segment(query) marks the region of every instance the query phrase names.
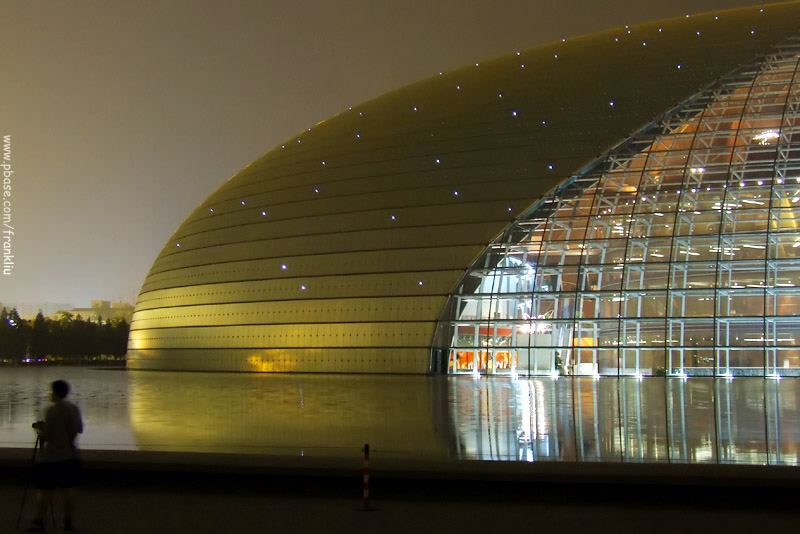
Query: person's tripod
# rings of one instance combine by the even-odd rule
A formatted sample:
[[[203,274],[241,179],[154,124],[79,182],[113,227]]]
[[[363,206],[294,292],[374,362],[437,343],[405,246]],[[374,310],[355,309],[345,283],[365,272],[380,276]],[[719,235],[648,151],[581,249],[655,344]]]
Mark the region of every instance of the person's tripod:
[[[15,530],[19,530],[20,523],[27,497],[28,489],[29,491],[31,477],[29,472],[28,480],[25,485],[16,523]],[[32,455],[30,473],[34,469],[37,452],[40,446],[41,440],[40,436],[37,436]],[[55,523],[55,518],[52,500],[50,503],[51,520],[54,525]]]

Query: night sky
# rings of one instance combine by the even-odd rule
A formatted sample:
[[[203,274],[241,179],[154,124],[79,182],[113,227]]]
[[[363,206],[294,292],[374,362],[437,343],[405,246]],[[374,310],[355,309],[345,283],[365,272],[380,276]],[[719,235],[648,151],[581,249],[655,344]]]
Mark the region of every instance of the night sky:
[[[11,247],[15,263],[10,275],[0,276],[0,302],[63,302],[84,306],[96,299],[134,302],[147,271],[171,233],[213,190],[251,161],[302,130],[341,111],[396,88],[458,67],[558,39],[649,20],[762,3],[745,0],[602,0],[359,0],[233,1],[3,0],[0,4],[0,136],[11,135]]]

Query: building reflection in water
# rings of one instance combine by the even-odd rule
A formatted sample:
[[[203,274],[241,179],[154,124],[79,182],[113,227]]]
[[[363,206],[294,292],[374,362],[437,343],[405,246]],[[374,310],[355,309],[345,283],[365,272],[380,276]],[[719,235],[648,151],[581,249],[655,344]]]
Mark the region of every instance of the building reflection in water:
[[[364,444],[369,442],[372,453],[386,456],[443,459],[450,458],[450,426],[447,420],[444,378],[421,376],[276,374],[155,372],[129,372],[129,397],[130,417],[137,448],[141,450],[327,456],[359,456]]]
[[[547,378],[516,379],[460,377],[449,382],[449,404],[454,428],[455,456],[468,459],[542,461],[667,462],[694,463],[731,463],[797,465],[799,460],[798,381],[790,379],[778,380],[747,378],[733,380],[705,378],[680,379],[590,378],[557,379]]]
[[[129,372],[129,411],[138,450],[159,450],[333,456],[355,454],[367,442],[376,455],[423,459],[462,459],[542,461],[733,463],[797,465],[800,459],[798,413],[799,380],[754,378],[720,379],[551,378],[374,376],[340,375],[284,375]]]

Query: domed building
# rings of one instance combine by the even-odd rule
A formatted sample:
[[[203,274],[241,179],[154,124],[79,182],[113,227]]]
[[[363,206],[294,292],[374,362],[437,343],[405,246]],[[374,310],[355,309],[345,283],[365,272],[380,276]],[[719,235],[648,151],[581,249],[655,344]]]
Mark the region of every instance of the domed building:
[[[130,328],[129,368],[282,372],[547,374],[662,376],[792,375],[800,370],[800,155],[800,3],[793,2],[684,17],[570,38],[442,74],[354,107],[286,141],[228,180],[184,221],[156,259],[142,287]]]

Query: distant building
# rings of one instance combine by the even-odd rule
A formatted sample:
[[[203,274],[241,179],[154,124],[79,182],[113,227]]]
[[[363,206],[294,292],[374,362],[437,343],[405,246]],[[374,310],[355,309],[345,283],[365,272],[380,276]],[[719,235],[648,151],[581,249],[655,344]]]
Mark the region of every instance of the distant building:
[[[97,322],[101,320],[105,321],[111,319],[121,318],[130,323],[134,308],[132,305],[124,302],[117,302],[113,303],[109,301],[96,300],[91,302],[91,308],[72,308],[68,310],[61,310],[49,316],[54,319],[58,319],[64,311],[67,311],[75,317],[79,315],[85,320]]]

